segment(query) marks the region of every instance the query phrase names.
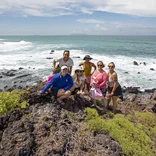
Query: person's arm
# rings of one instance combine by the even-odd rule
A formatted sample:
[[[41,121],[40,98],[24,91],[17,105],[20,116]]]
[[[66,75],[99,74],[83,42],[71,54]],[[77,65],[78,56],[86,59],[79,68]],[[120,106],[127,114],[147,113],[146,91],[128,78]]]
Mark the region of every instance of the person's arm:
[[[102,77],[103,79],[102,83],[99,84],[100,89],[102,85],[103,87],[105,84],[105,87],[108,80],[108,77],[106,73],[107,72],[104,72]]]
[[[91,76],[91,83],[90,83],[92,87],[96,87],[96,85],[95,81],[96,81],[94,77],[96,76],[96,69]]]
[[[72,72],[72,68],[74,64],[73,60],[70,58],[71,62],[70,60],[71,63],[70,64],[69,70],[70,76]]]
[[[53,67],[56,68],[56,60],[54,58],[53,63]]]
[[[62,58],[58,59],[55,60],[54,58],[53,63],[54,68],[56,68],[56,64],[58,61],[59,65]]]
[[[82,62],[78,65],[81,66],[85,64]]]
[[[65,87],[64,88],[65,91],[69,90],[73,85],[73,80],[71,76],[69,74],[68,81],[68,85]]]
[[[114,81],[113,89],[112,90],[111,94],[114,94],[114,92],[116,89],[118,85],[117,76],[117,74],[115,72],[113,75],[112,73],[112,78]]]
[[[53,84],[57,78],[55,75],[50,81],[41,91],[41,93],[45,93],[51,86],[52,84],[53,86]]]
[[[81,83],[80,90],[86,89],[85,88],[85,80],[83,80],[82,85]]]
[[[96,67],[94,63],[91,63],[91,65],[94,69],[93,73],[91,74],[93,74],[96,69]]]
[[[73,83],[79,86],[79,84],[77,80],[77,75],[74,74],[73,78],[72,76],[73,82]]]
[[[71,67],[70,65],[69,70],[70,76],[72,72],[72,65]]]

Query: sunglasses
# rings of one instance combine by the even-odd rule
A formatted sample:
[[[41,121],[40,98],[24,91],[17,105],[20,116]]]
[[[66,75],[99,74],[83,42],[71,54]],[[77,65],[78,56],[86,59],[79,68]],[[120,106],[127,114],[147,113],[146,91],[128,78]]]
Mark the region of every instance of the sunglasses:
[[[82,73],[84,71],[76,71]]]
[[[99,66],[104,66],[102,64],[98,64],[100,65],[96,65]]]
[[[114,66],[107,66],[110,68],[114,68]]]

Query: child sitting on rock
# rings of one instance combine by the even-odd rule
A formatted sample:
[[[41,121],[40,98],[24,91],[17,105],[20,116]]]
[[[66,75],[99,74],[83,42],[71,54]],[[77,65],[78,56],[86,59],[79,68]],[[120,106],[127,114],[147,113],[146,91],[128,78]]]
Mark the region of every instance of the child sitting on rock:
[[[79,66],[80,67],[77,67],[74,74],[73,79],[75,90],[74,89],[73,94],[80,94],[85,95],[83,94],[88,94],[87,88],[86,90],[85,87],[85,77],[83,76],[83,72],[84,72],[83,68]]]

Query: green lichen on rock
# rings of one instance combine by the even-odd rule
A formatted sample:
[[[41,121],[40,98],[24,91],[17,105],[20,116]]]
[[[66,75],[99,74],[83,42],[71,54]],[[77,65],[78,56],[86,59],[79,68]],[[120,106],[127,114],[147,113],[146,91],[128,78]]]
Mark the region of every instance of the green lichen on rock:
[[[26,92],[24,91],[25,90],[21,91],[14,90],[10,92],[0,92],[0,115],[4,115],[6,113],[15,109],[17,109],[26,108],[27,102],[23,100],[21,100],[22,95]]]
[[[142,128],[143,126],[141,123],[137,124],[132,122],[127,119],[129,118],[124,117],[124,115],[119,114],[115,115],[113,119],[107,120],[103,120],[100,116],[96,114],[96,110],[88,109],[87,107],[86,112],[86,117],[89,129],[98,132],[104,132],[106,133],[120,143],[121,147],[122,147],[123,155],[130,156],[154,156],[154,154],[152,150],[153,142],[149,136],[147,134]],[[93,117],[90,116],[94,115],[93,116]]]
[[[67,116],[73,120],[76,120],[76,117],[74,113],[66,110],[64,112]]]
[[[99,116],[96,110],[88,107],[89,108],[86,108],[84,112],[86,113],[86,120],[89,120],[99,118]]]
[[[149,112],[135,112],[136,119],[135,122],[138,122],[142,124],[143,126],[144,131],[150,136],[152,136],[156,137],[156,117],[153,113]]]

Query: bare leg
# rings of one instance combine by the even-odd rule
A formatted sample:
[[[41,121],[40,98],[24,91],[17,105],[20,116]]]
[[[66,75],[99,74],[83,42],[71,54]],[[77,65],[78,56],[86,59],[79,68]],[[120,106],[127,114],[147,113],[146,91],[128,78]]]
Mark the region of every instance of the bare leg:
[[[71,93],[69,90],[67,91],[62,95],[58,98],[62,100],[69,97]]]
[[[111,97],[106,97],[107,109],[109,106],[109,104],[111,100]]]
[[[71,95],[71,91],[69,90],[65,91],[62,89],[60,89],[57,94],[57,98],[58,96],[57,100],[60,101],[61,101],[66,98],[69,97],[70,93]]]
[[[69,89],[72,93],[75,89],[75,86],[74,85]]]
[[[102,98],[103,105],[106,107],[107,105],[107,100],[104,98],[106,97]]]
[[[117,105],[117,99],[118,97],[117,96],[113,96],[112,98],[113,104],[113,113],[116,113]]]

